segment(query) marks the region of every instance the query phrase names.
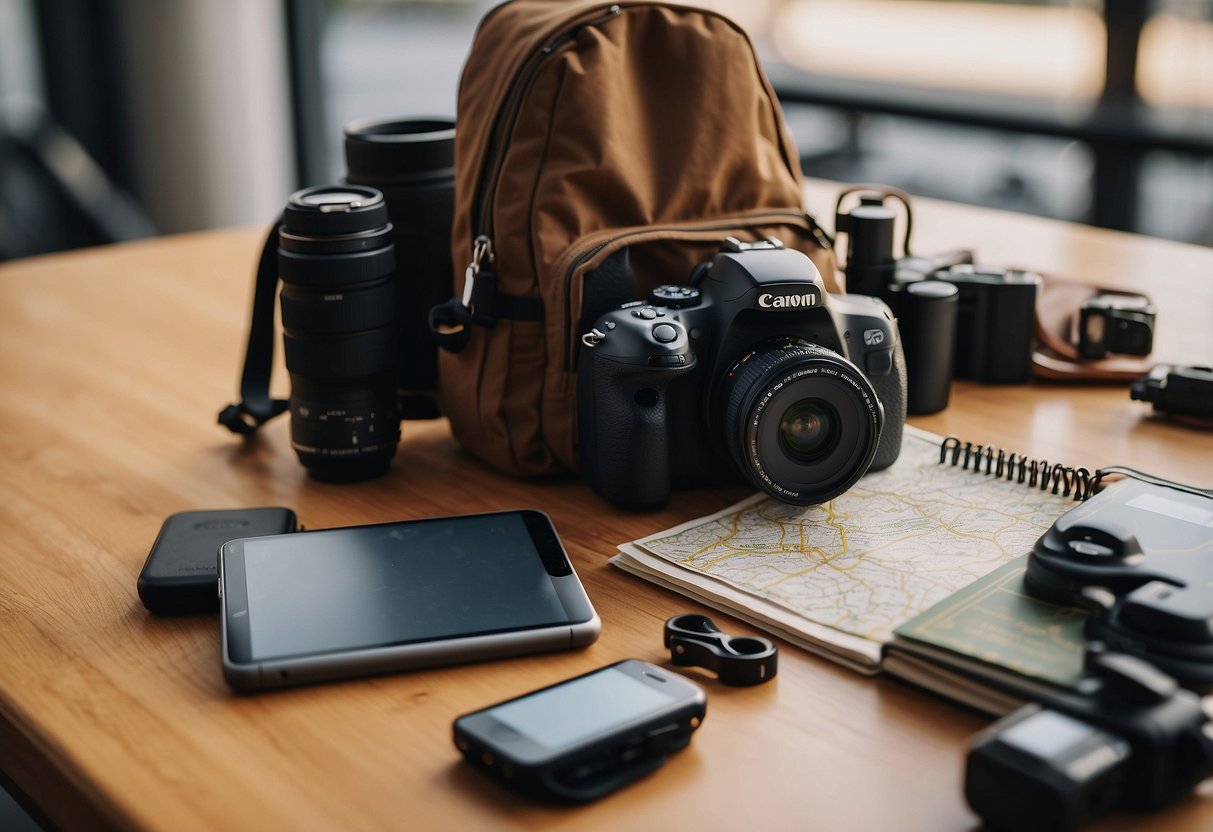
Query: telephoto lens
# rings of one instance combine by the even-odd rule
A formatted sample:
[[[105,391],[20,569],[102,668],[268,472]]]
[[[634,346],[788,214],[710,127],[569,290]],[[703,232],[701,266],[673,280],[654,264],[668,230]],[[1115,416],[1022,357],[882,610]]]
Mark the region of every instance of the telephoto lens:
[[[318,480],[340,482],[368,479],[386,473],[400,437],[396,385],[399,355],[393,232],[383,195],[374,188],[358,186],[324,186],[304,189],[290,196],[279,231],[278,264],[283,287],[280,295],[286,365],[292,382],[289,403],[292,445],[308,472]]]
[[[432,418],[439,415],[433,394],[437,388],[437,347],[430,334],[428,311],[453,295],[451,233],[454,211],[454,122],[440,119],[402,119],[354,122],[345,127],[346,182],[378,188],[385,197],[397,252],[397,289],[400,338],[399,385],[404,418]]]

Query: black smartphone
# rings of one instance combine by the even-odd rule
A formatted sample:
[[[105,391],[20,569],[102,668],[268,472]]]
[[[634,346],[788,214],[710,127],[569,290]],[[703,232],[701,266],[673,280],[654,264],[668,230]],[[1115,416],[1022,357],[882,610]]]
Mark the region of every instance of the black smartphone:
[[[234,688],[251,690],[585,646],[595,641],[601,625],[548,516],[539,511],[521,510],[370,525],[228,541],[220,551],[221,633],[224,676]]]
[[[578,802],[596,799],[660,767],[670,753],[686,746],[706,714],[706,694],[699,686],[681,676],[640,660],[628,659],[455,719],[453,728],[455,745],[469,763],[515,789],[535,796]]]

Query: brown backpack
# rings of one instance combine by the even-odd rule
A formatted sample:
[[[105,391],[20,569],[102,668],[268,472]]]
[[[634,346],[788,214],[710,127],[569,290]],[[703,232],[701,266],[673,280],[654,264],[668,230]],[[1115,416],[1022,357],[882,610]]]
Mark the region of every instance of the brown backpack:
[[[713,10],[667,3],[512,0],[487,13],[477,31],[460,83],[457,114],[455,218],[452,241],[456,273],[457,299],[434,310],[432,321],[446,350],[440,358],[442,404],[458,441],[498,470],[530,476],[576,467],[576,365],[578,337],[598,315],[663,283],[685,283],[694,265],[711,258],[727,235],[748,240],[774,236],[812,257],[831,291],[838,291],[829,240],[804,209],[799,161],[779,105],[745,32]]]

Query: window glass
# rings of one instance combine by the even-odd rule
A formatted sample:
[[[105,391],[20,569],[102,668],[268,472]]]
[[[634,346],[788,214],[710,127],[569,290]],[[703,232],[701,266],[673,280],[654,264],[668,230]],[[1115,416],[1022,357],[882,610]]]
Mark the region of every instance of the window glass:
[[[1079,221],[1102,223],[1195,242],[1213,243],[1212,150],[1180,150],[1151,144],[1159,130],[1204,138],[1205,147],[1213,145],[1213,0],[1159,0],[1143,5],[1077,0],[699,0],[735,19],[750,35],[779,90],[808,175],[841,180],[886,182],[919,194]],[[478,21],[497,0],[328,0],[320,46],[326,116],[326,163],[334,178],[342,173],[341,126],[355,119],[454,115],[459,74]],[[1092,143],[1091,132],[1066,133],[1095,115],[1140,132],[1142,144],[1126,158]],[[997,129],[965,112],[969,103],[995,113],[1023,111],[1050,129]],[[1116,72],[1117,62],[1132,64],[1132,48],[1115,47],[1107,77],[1109,34],[1142,25],[1134,72]],[[855,105],[811,100],[813,90],[834,84],[862,93]],[[1100,105],[1108,77],[1119,97],[1115,108]],[[949,106],[958,113],[952,120],[937,112]],[[788,84],[809,91],[800,100]]]

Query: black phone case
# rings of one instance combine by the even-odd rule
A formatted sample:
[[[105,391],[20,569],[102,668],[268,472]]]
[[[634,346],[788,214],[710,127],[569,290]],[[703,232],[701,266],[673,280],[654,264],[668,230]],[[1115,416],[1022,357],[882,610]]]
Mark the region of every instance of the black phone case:
[[[142,569],[137,582],[138,595],[146,608],[153,613],[172,614],[214,612],[219,610],[217,561],[219,548],[229,540],[297,531],[297,517],[291,509],[280,507],[190,511],[174,514],[166,519]]]

